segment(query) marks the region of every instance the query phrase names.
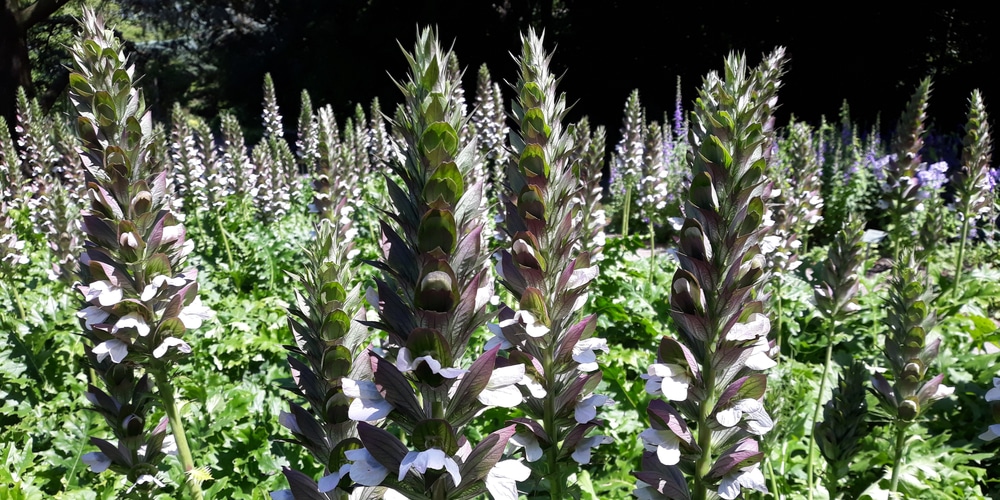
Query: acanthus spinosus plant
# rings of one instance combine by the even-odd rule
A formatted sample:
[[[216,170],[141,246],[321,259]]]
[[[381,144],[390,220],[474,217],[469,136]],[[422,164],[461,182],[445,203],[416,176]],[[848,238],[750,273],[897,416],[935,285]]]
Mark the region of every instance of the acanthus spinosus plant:
[[[323,468],[323,475],[318,481],[299,471],[287,468],[283,470],[291,489],[272,493],[274,500],[323,498],[346,499],[350,490],[350,481],[347,476],[351,467],[345,452],[360,446],[355,421],[350,418],[351,397],[362,397],[360,384],[354,381],[369,376],[367,355],[362,353],[369,331],[359,320],[365,319],[360,283],[350,262],[354,255],[352,239],[357,231],[346,224],[323,218],[317,227],[315,240],[306,252],[308,264],[298,278],[302,290],[296,292],[295,306],[289,310],[289,325],[295,339],[294,345],[285,347],[292,353],[287,357],[294,384],[293,392],[308,402],[308,409],[294,402],[289,402],[289,412],[280,413],[279,422],[293,434],[295,442],[306,448]],[[372,390],[371,382],[365,382],[365,390]],[[338,206],[347,202],[343,197]]]
[[[571,162],[574,147],[562,124],[566,114],[565,96],[556,94],[557,78],[550,72],[550,56],[544,49],[542,37],[531,31],[522,36],[519,78],[514,88],[517,96],[511,113],[520,128],[510,135],[512,156],[508,169],[503,228],[511,245],[498,254],[497,274],[517,302],[514,309],[502,306],[498,324],[489,325],[495,336],[486,346],[509,350],[508,361],[524,368],[532,382],[524,386],[523,418],[515,418],[519,433],[510,442],[524,448],[524,457],[531,463],[538,490],[544,480],[551,498],[562,499],[572,495],[566,488],[568,475],[590,461],[592,447],[611,441],[608,437],[591,432],[604,425],[597,417],[598,408],[611,402],[607,396],[594,393],[602,377],[596,354],[609,349],[605,340],[593,337],[597,316],[591,315],[581,319],[579,312],[587,300],[589,283],[598,275],[598,268],[591,264],[589,254],[577,242],[590,234],[577,222],[585,188]]]
[[[606,134],[604,126],[599,126],[591,132],[588,118],[584,117],[581,121],[568,128],[567,132],[571,137],[574,148],[569,161],[573,169],[573,173],[579,180],[581,187],[579,197],[580,209],[578,218],[584,234],[577,240],[581,250],[588,253],[592,262],[598,262],[603,259],[602,251],[606,241],[605,227],[607,223],[606,212],[602,203],[603,187],[600,182],[605,162]]]
[[[990,153],[993,146],[990,128],[984,102],[979,91],[974,89],[970,97],[967,123],[965,129],[966,133],[963,143],[962,163],[955,182],[955,208],[959,215],[962,225],[959,237],[959,249],[956,257],[954,289],[958,289],[964,270],[964,254],[970,230],[970,219],[989,211],[990,185]]]
[[[475,142],[461,143],[459,132],[467,118],[463,104],[456,99],[460,73],[446,69],[454,55],[440,46],[435,30],[425,29],[419,32],[413,53],[405,53],[411,71],[406,81],[396,82],[404,94],[394,125],[402,139],[403,159],[391,165],[400,182],[386,180],[392,205],[386,212],[389,219],[382,222],[383,258],[373,264],[384,272],[367,294],[368,303],[378,312],[378,321],[367,323],[389,334],[384,347],[367,352],[374,380],[343,380],[345,391],[351,390],[350,418],[358,421],[358,434],[363,448],[347,451],[351,479],[364,486],[385,486],[410,499],[470,498],[488,491],[497,498],[515,498],[517,478],[525,479],[527,470],[518,460],[499,461],[515,426],[508,426],[483,438],[474,448],[468,439],[467,427],[474,417],[490,406],[515,407],[523,399],[515,384],[525,380],[525,367],[517,363],[506,365],[494,347],[463,368],[471,335],[486,322],[494,285],[486,263],[488,255],[482,245],[483,183],[470,181],[477,161]],[[407,436],[406,444],[393,434],[376,425],[384,420]]]
[[[195,268],[184,268],[186,257],[194,245],[185,240],[185,229],[171,213],[165,193],[168,180],[163,163],[159,163],[151,142],[152,124],[140,91],[134,87],[134,66],[129,64],[120,42],[89,9],[84,11],[83,34],[71,47],[75,65],[70,77],[70,98],[77,115],[77,131],[91,205],[83,215],[84,251],[79,260],[80,290],[84,303],[78,314],[87,341],[86,352],[96,373],[104,381],[104,390],[90,385],[86,397],[104,418],[117,439],[117,444],[96,437],[90,440],[100,451],[89,453],[82,458],[95,473],[110,469],[127,477],[133,490],[147,494],[162,483],[157,466],[174,441],[187,477],[186,483],[191,497],[200,499],[202,494],[170,378],[174,367],[192,348],[182,337],[187,330],[198,328],[211,312],[199,302]],[[150,421],[153,401],[158,401],[168,417],[158,424]],[[166,436],[168,420],[173,437]]]
[[[723,77],[712,71],[705,79],[691,119],[689,133],[692,178],[677,255],[680,265],[672,280],[670,307],[679,334],[662,338],[656,363],[648,367],[647,392],[664,399],[653,399],[648,408],[652,426],[641,434],[646,447],[635,493],[639,498],[674,499],[738,498],[744,488],[766,491],[760,465],[763,455],[756,440],[774,426],[763,405],[767,377],[761,371],[774,365],[768,334],[770,326],[764,307],[765,262],[761,250],[770,184],[765,176],[774,140],[773,117],[784,59],[783,47],[764,58],[756,70],[749,69],[743,56],[731,55],[726,59]]]

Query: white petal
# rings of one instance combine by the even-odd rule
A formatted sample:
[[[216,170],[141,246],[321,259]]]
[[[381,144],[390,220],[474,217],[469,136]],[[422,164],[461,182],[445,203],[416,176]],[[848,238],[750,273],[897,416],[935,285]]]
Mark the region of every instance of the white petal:
[[[770,346],[766,336],[761,336],[757,341],[753,347],[751,354],[744,365],[753,370],[761,371],[769,369],[777,365],[777,362],[773,360],[769,354]]]
[[[521,381],[525,375],[525,365],[519,363],[510,366],[495,368],[490,377],[486,387],[489,389],[511,386]]]
[[[522,394],[518,388],[514,386],[508,386],[495,389],[485,389],[479,394],[478,399],[484,406],[495,407],[514,408],[521,404],[523,400]]]
[[[191,304],[183,308],[178,316],[186,328],[191,329],[198,329],[202,324],[203,320],[211,318],[212,314],[211,310],[201,304],[200,297],[196,297]]]
[[[538,460],[542,457],[542,450],[536,437],[533,433],[527,432],[519,432],[510,438],[509,442],[512,446],[519,447],[523,447],[525,450],[525,456],[528,462],[534,462]]]
[[[932,399],[936,400],[945,398],[950,397],[954,392],[956,388],[942,384],[940,384],[932,397]]]
[[[739,484],[737,483],[735,475],[730,474],[725,476],[724,476],[720,482],[719,487],[717,491],[720,497],[726,500],[732,500],[738,497],[741,491]]]
[[[272,500],[295,500],[293,495],[292,495],[291,491],[286,489],[287,490],[280,490],[269,493]]]
[[[360,449],[350,450],[345,452],[345,457],[353,462],[350,466],[350,476],[352,480],[359,484],[366,486],[378,486],[384,480],[389,471],[372,457],[368,450],[362,448]]]
[[[128,345],[120,340],[116,339],[112,339],[103,342],[94,347],[93,352],[99,362],[103,361],[106,357],[110,356],[113,363],[119,363],[128,355]]]
[[[91,305],[81,310],[76,313],[77,317],[85,319],[85,328],[88,330],[92,330],[93,325],[102,323],[111,315],[99,307]]]
[[[571,275],[567,283],[566,288],[570,290],[584,286],[594,279],[595,279],[598,274],[598,266],[592,266],[580,269],[575,269]]]
[[[1000,386],[989,389],[986,394],[985,397],[986,402],[1000,401]]]
[[[739,423],[742,418],[742,412],[736,406],[716,412],[716,420],[725,427],[732,427]]]
[[[609,443],[613,440],[609,437],[601,435],[598,435],[580,440],[571,456],[578,464],[582,465],[589,464],[591,457],[592,448],[601,444]]]
[[[344,464],[338,471],[322,477],[318,483],[318,487],[319,491],[325,493],[331,491],[336,488],[342,478],[350,473],[351,468],[351,464]]]
[[[497,463],[490,471],[485,480],[485,484],[493,500],[517,500],[519,497],[517,489],[517,482],[527,480],[530,476],[531,470],[518,460],[504,460]]]
[[[80,459],[86,464],[87,464],[92,472],[99,473],[108,469],[112,462],[103,452],[91,452],[83,455]]]
[[[770,324],[769,319],[765,315],[758,313],[752,313],[747,323],[738,323],[733,326],[726,335],[726,340],[734,341],[753,340],[759,337],[766,336],[770,329]]]
[[[985,432],[979,435],[980,439],[987,442],[997,439],[1000,435],[1000,424],[994,424],[989,426]]]
[[[143,337],[147,336],[150,332],[150,327],[140,313],[136,312],[131,312],[120,318],[116,323],[112,330],[112,334],[116,332],[120,329],[129,328],[135,328],[140,336]]]
[[[461,477],[459,467],[453,458],[447,456],[444,461],[444,467],[446,471],[450,474],[453,480],[455,487],[461,483]]]
[[[166,337],[163,341],[153,352],[154,358],[160,358],[165,355],[170,347],[176,347],[178,351],[186,354],[191,352],[191,348],[187,343],[180,339],[175,337]]]

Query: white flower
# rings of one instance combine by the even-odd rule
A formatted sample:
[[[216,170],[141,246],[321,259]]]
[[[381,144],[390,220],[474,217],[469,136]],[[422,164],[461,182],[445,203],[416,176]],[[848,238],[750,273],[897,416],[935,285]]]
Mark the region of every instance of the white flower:
[[[295,500],[291,490],[286,489],[282,490],[275,491],[270,493],[271,500]]]
[[[103,342],[94,347],[92,351],[95,355],[99,363],[109,356],[110,356],[113,363],[119,363],[128,355],[128,345],[120,340],[116,339],[112,339]]]
[[[641,375],[641,378],[647,380],[646,389],[648,393],[655,396],[661,395],[669,401],[685,401],[687,398],[688,390],[691,380],[684,368],[675,364],[666,364],[656,363],[648,367],[648,374]]]
[[[579,369],[584,372],[592,372],[598,370],[597,357],[595,351],[599,350],[605,353],[610,352],[606,339],[598,338],[588,338],[578,341],[573,348],[572,359],[580,364]]]
[[[92,331],[93,325],[102,323],[111,315],[99,307],[91,305],[77,312],[76,316],[85,320],[85,328]]]
[[[153,352],[154,358],[160,358],[165,355],[170,347],[176,347],[177,350],[185,354],[191,353],[191,347],[187,343],[180,339],[175,337],[166,337],[163,341]]]
[[[640,500],[655,500],[661,498],[662,496],[653,486],[642,481],[636,481],[636,489],[631,493]]]
[[[512,322],[521,321],[524,325],[524,329],[529,336],[536,338],[543,336],[549,332],[549,327],[537,322],[537,320],[531,312],[521,310],[516,312]],[[507,326],[508,322],[507,321],[499,323],[501,328]]]
[[[131,312],[120,318],[112,328],[111,333],[117,333],[119,330],[127,328],[135,328],[140,336],[143,337],[147,336],[150,332],[150,327],[139,312]]]
[[[501,350],[506,350],[512,348],[513,344],[503,335],[500,325],[491,323],[487,323],[487,328],[494,336],[488,340],[484,348],[486,352],[499,345]]]
[[[1000,377],[994,377],[993,380],[994,387],[988,390],[985,396],[986,402],[991,402],[1000,401]]]
[[[578,402],[575,409],[574,415],[577,422],[581,424],[587,423],[596,418],[597,412],[597,407],[614,402],[608,396],[603,395],[593,394],[588,397]]]
[[[745,323],[738,323],[733,326],[726,335],[726,340],[733,341],[755,340],[760,337],[766,336],[770,329],[770,322],[766,315],[758,313],[754,313],[749,316],[749,321]]]
[[[329,492],[336,488],[342,478],[349,474],[352,468],[351,464],[343,464],[339,470],[323,477],[319,480],[318,487],[319,491],[323,493]]]
[[[597,435],[582,439],[577,444],[574,451],[571,456],[578,464],[582,465],[589,464],[591,457],[591,449],[601,444],[607,444],[613,442],[613,440],[610,436]]]
[[[177,240],[180,236],[182,232],[183,228],[183,224],[176,224],[171,226],[164,226],[162,232],[161,241],[161,245],[173,242]]]
[[[640,434],[645,446],[646,451],[655,451],[659,460],[663,465],[676,465],[679,461],[680,456],[679,443],[679,439],[671,430],[659,430],[648,428]]]
[[[954,393],[955,387],[942,385],[939,385],[931,399],[936,401],[937,400],[949,397]]]
[[[525,367],[522,363],[494,369],[485,388],[479,395],[478,399],[484,406],[513,408],[521,404],[523,397],[516,385],[525,378]],[[453,385],[456,389],[458,384]]]
[[[398,480],[403,481],[410,470],[416,471],[424,475],[428,469],[435,469],[439,470],[444,469],[450,474],[455,485],[460,484],[461,478],[458,465],[453,458],[447,456],[443,450],[435,448],[430,448],[421,452],[412,451],[408,452],[401,462]]]
[[[372,381],[355,381],[344,377],[342,381],[342,386],[345,396],[354,398],[350,406],[348,415],[352,420],[370,422],[385,418],[393,409],[392,403],[387,402]]]
[[[384,480],[388,473],[388,469],[383,466],[369,453],[367,449],[362,448],[358,449],[345,451],[345,457],[352,461],[349,472],[351,479],[357,483],[366,486],[378,486]]]
[[[769,369],[777,365],[777,362],[772,359],[770,344],[766,336],[758,337],[757,341],[753,346],[751,353],[744,365],[751,369],[761,371]]]
[[[90,284],[84,299],[89,302],[97,299],[100,306],[112,306],[120,302],[123,297],[123,292],[121,288],[112,284],[109,280],[100,280]]]
[[[525,458],[530,462],[534,462],[541,458],[543,453],[539,443],[535,435],[530,432],[518,432],[511,437],[508,442],[516,449],[522,447],[525,449]]]
[[[584,286],[594,279],[595,279],[598,274],[598,266],[593,266],[580,269],[575,269],[567,282],[566,289],[571,290]]]
[[[404,347],[399,350],[396,361],[396,367],[402,372],[409,372],[415,370],[420,362],[425,362],[432,372],[448,379],[454,379],[465,373],[466,370],[457,368],[443,368],[440,362],[429,355],[420,356],[414,359],[408,348]]]
[[[994,424],[989,426],[985,432],[979,435],[980,439],[987,442],[997,439],[1000,435],[1000,424]]]
[[[759,468],[759,464],[755,464],[749,467],[733,471],[722,478],[718,489],[718,493],[721,498],[728,500],[733,500],[739,496],[742,488],[748,488],[759,491],[764,493],[768,492],[763,475]]]
[[[485,484],[493,499],[494,500],[517,500],[519,496],[517,489],[517,482],[522,481],[526,481],[530,476],[531,470],[519,460],[504,460],[497,463],[489,472],[485,480]]]
[[[86,464],[87,464],[92,472],[99,473],[108,469],[112,462],[111,459],[101,452],[92,452],[82,455],[81,460]]]
[[[170,278],[164,275],[158,275],[153,277],[150,283],[145,286],[140,296],[140,300],[147,301],[154,297],[156,293],[164,284],[172,286],[183,286],[188,282],[182,277]]]
[[[191,303],[180,311],[178,317],[187,329],[198,329],[202,324],[203,320],[211,318],[212,312],[210,309],[202,305],[200,297],[196,297]]]
[[[762,435],[769,431],[773,426],[773,422],[761,403],[755,399],[748,398],[737,401],[734,405],[727,409],[718,411],[716,415],[716,420],[725,427],[733,427],[742,421],[746,416],[747,431],[756,435]]]
[[[129,231],[122,234],[119,240],[119,244],[126,247],[133,248],[138,248],[138,243],[137,238],[133,232]]]

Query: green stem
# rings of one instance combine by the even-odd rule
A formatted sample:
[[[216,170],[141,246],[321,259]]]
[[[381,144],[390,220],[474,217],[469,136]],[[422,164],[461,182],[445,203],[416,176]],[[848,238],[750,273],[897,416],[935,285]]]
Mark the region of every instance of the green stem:
[[[782,496],[779,489],[775,473],[772,465],[770,460],[765,460],[765,465],[770,483],[771,484],[770,489],[775,498],[780,500]]]
[[[781,356],[782,340],[782,325],[783,315],[781,285],[781,276],[777,275],[775,283],[775,299],[776,313],[774,329],[775,335],[775,342],[777,354],[776,356],[779,360]]]
[[[959,248],[955,266],[955,278],[952,289],[953,293],[958,293],[964,267],[964,254],[968,237],[969,227],[969,215],[968,210],[963,210],[963,221],[960,234]]]
[[[715,372],[713,364],[710,359],[711,353],[707,353],[708,362],[704,363],[703,378],[707,393],[699,408],[699,413],[697,425],[698,439],[698,444],[702,451],[695,464],[694,477],[694,490],[691,495],[693,500],[704,500],[708,498],[709,485],[706,479],[713,465],[712,432],[710,418],[711,413],[716,403]]]
[[[814,467],[813,467],[815,436],[816,428],[822,406],[822,398],[826,383],[831,363],[833,344],[833,338],[832,334],[834,326],[831,324],[827,334],[827,346],[824,366],[816,399],[812,422],[812,432],[810,432],[808,448],[807,449],[807,478],[808,498],[813,499],[814,483]]]
[[[150,370],[159,393],[160,398],[169,421],[170,427],[176,442],[180,459],[185,473],[187,486],[192,498],[196,500],[203,500],[203,494],[199,483],[191,475],[195,468],[194,462],[184,428],[179,415],[177,403],[174,396],[174,389],[168,379],[167,367],[160,366]]]
[[[16,285],[11,287],[12,293],[19,315],[21,322],[26,322],[26,314],[20,294]]]
[[[653,288],[655,284],[654,269],[655,271],[655,227],[651,218],[649,222],[650,240],[650,256],[649,269],[648,284],[650,293],[649,296],[652,300]]]
[[[898,487],[899,477],[899,473],[902,468],[903,460],[903,454],[905,446],[906,427],[897,423],[895,446],[895,455],[889,493],[889,498],[894,498]]]
[[[559,469],[558,457],[559,430],[555,421],[555,377],[552,352],[553,348],[550,344],[543,349],[543,367],[545,375],[546,387],[547,392],[544,404],[543,425],[546,435],[550,438],[551,444],[547,451],[548,475],[550,498],[554,500],[563,500],[562,483],[562,476]]]
[[[629,219],[630,215],[631,193],[631,185],[626,190],[625,200],[623,213],[622,224],[622,237],[625,238],[629,235]]]
[[[228,237],[228,233],[222,224],[221,217],[217,210],[215,219],[222,238],[229,268],[229,273],[235,283],[237,289],[242,289],[241,284],[241,280],[236,272],[234,262]]]

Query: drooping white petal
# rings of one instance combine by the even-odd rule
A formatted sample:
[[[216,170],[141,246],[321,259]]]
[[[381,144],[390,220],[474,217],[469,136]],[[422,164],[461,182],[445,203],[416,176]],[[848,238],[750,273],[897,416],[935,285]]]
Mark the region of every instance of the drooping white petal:
[[[280,490],[269,493],[272,500],[295,500],[290,490],[286,489],[287,490]]]
[[[517,500],[519,497],[517,489],[517,481],[526,481],[530,476],[531,470],[519,460],[504,460],[499,462],[490,470],[485,480],[485,484],[493,499],[494,500]]]
[[[574,415],[575,420],[581,424],[589,422],[597,417],[597,407],[602,406],[612,401],[608,396],[596,394],[593,394],[588,397],[578,402],[575,408]]]
[[[92,452],[82,455],[81,460],[88,465],[91,472],[99,473],[108,469],[112,462],[111,459],[101,452]]]
[[[675,465],[679,462],[680,454],[679,445],[680,441],[674,433],[668,430],[659,430],[648,428],[640,434],[640,438],[644,441],[645,449],[649,451],[655,451],[660,462],[665,465]]]
[[[318,483],[318,488],[320,492],[325,493],[331,491],[336,488],[342,478],[349,474],[352,468],[350,464],[343,464],[339,470],[332,473],[321,478]]]
[[[525,458],[530,462],[534,462],[538,460],[542,457],[542,450],[539,442],[534,434],[529,432],[519,432],[510,438],[509,443],[516,448],[521,447],[525,448]]]
[[[732,500],[736,498],[740,495],[742,488],[747,488],[766,493],[768,491],[765,484],[764,477],[759,468],[759,463],[752,466],[731,472],[722,478],[718,491],[720,497],[727,500]]]
[[[758,338],[752,349],[751,353],[744,365],[753,370],[761,371],[769,369],[777,365],[770,355],[770,345],[765,335]]]
[[[733,326],[726,335],[726,340],[733,341],[755,340],[759,337],[766,336],[770,329],[770,322],[766,315],[753,312],[746,323],[738,323]]]
[[[366,486],[378,486],[385,478],[388,474],[388,469],[383,466],[369,453],[367,449],[362,448],[360,449],[349,450],[345,452],[345,457],[352,462],[349,473],[352,480],[359,484]]]
[[[355,399],[351,402],[348,415],[352,420],[370,422],[385,418],[393,409],[392,404],[385,400],[372,381],[355,381],[351,379],[344,378],[341,383],[345,395]]]
[[[103,342],[94,347],[93,352],[96,357],[98,362],[102,362],[106,358],[110,356],[113,363],[119,363],[128,355],[128,345],[120,340],[116,339],[112,339]]]
[[[100,306],[112,306],[120,302],[123,298],[123,292],[121,288],[112,284],[109,280],[100,280],[90,284],[84,299],[89,302],[97,299]]]
[[[87,330],[92,330],[93,325],[102,323],[111,315],[99,307],[91,305],[77,312],[76,317],[84,319],[85,325],[84,325]]]
[[[478,400],[486,406],[512,408],[518,406],[523,400],[521,392],[516,386],[525,376],[525,368],[523,364],[516,364],[509,366],[494,369],[486,386],[478,396]]]
[[[609,436],[598,435],[585,438],[578,442],[574,451],[571,456],[578,464],[582,465],[589,464],[591,457],[592,448],[602,444],[607,444],[613,441]]]
[[[143,337],[147,336],[150,332],[150,327],[139,312],[130,312],[118,320],[112,329],[112,333],[117,333],[118,330],[126,328],[135,328],[140,336]]]
[[[566,288],[570,290],[584,286],[597,277],[598,273],[598,266],[592,266],[580,269],[575,269],[567,282]]]
[[[665,363],[654,363],[648,367],[648,374],[641,375],[641,378],[647,380],[646,389],[649,394],[656,396],[661,395],[666,399],[670,401],[683,401],[687,399],[688,390],[691,380],[684,368],[675,364]]]
[[[980,439],[987,442],[997,439],[1000,435],[1000,424],[993,424],[988,427],[986,431],[979,435]]]
[[[191,346],[179,338],[173,337],[166,337],[163,341],[153,352],[154,358],[160,358],[165,355],[170,347],[174,347],[179,351],[186,354],[191,353]]]
[[[203,321],[212,317],[212,310],[202,305],[200,297],[196,297],[190,304],[182,309],[178,316],[186,328],[191,329],[196,329],[200,327]]]
[[[596,351],[602,351],[606,353],[610,352],[606,339],[598,338],[589,338],[578,341],[573,348],[573,360],[580,363],[579,370],[586,372],[592,372],[598,369]]]

